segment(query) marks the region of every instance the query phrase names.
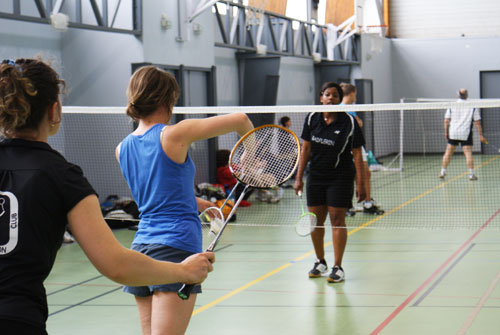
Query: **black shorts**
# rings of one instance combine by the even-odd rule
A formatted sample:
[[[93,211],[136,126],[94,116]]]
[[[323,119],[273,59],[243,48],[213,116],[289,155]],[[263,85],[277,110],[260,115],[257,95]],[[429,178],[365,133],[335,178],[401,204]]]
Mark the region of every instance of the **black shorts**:
[[[307,205],[312,207],[315,206],[326,206],[338,208],[352,208],[352,200],[354,192],[354,175],[350,176],[339,176],[333,180],[326,181],[322,179],[317,179],[310,176],[307,181],[306,189],[307,197]]]
[[[473,144],[473,139],[472,132],[470,132],[468,137],[466,141],[458,140],[448,139],[448,144],[452,145],[457,146],[461,145],[462,147],[465,146],[472,146]]]

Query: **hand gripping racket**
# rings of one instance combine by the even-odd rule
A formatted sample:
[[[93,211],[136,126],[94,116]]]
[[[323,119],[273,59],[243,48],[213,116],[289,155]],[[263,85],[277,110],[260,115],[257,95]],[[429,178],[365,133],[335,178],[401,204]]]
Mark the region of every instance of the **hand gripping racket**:
[[[298,194],[301,204],[302,214],[297,221],[295,225],[295,229],[296,233],[300,236],[307,236],[311,234],[314,230],[317,224],[317,218],[315,214],[311,212],[306,212],[305,210],[304,203],[302,199],[302,191],[299,191]]]
[[[276,125],[263,125],[252,130],[246,134],[236,143],[231,152],[229,159],[229,167],[232,174],[238,181],[233,190],[241,183],[245,186],[241,194],[237,200],[228,216],[224,219],[223,213],[217,214],[223,221],[219,229],[206,249],[207,251],[213,252],[217,243],[223,232],[228,222],[243,199],[249,187],[262,189],[266,189],[278,186],[287,181],[293,174],[298,164],[300,153],[300,145],[297,136],[291,131],[283,127]],[[178,296],[182,299],[188,299],[191,291],[194,285],[190,284],[184,284],[178,292]]]

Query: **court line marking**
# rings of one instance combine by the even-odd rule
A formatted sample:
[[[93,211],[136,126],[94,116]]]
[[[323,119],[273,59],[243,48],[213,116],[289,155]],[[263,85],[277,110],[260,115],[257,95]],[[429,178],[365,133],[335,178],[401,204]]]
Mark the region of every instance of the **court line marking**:
[[[496,287],[498,283],[500,280],[500,270],[490,284],[489,288],[487,290],[481,298],[460,329],[457,335],[461,335],[466,334],[466,333],[471,326],[473,322],[476,318],[477,316],[484,306],[485,303],[489,297]]]
[[[48,296],[70,289],[74,287],[79,286],[83,284],[100,278],[104,276],[102,275],[97,276],[74,284],[73,284],[61,289],[48,293],[47,296]]]
[[[212,307],[244,290],[281,271],[287,268],[296,262],[300,261],[314,254],[314,249],[308,252],[283,265],[260,277],[222,296],[217,299],[194,310],[191,316],[194,316]],[[360,230],[401,209],[429,194],[467,175],[469,172],[465,172],[449,180],[441,183],[433,188],[407,201],[402,204],[367,222],[358,227],[353,229],[348,232],[348,237]],[[497,159],[500,158],[500,156],[492,158],[475,168],[475,170],[479,169]],[[333,244],[333,242],[331,241],[324,244],[325,248]]]
[[[90,298],[82,301],[75,304],[70,305],[65,308],[58,310],[47,315],[49,316],[49,317],[54,315],[81,305],[85,303],[96,299],[114,292],[118,290],[121,290],[122,287],[118,287],[116,288],[111,290]]]
[[[370,335],[377,335],[414,299],[429,283],[433,281],[436,276],[445,268],[446,268],[451,261],[473,240],[476,238],[479,233],[483,231],[485,227],[491,223],[496,216],[500,213],[500,208],[466,241],[443,263],[409,296],[372,332],[371,331]]]
[[[413,307],[418,307],[419,305],[439,284],[451,271],[471,250],[476,244],[472,243],[452,264],[432,285],[428,288],[412,306]]]

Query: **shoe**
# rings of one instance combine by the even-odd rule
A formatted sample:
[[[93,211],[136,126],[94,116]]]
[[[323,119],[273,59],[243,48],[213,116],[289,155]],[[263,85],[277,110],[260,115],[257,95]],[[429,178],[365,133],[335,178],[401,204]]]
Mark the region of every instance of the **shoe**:
[[[343,269],[342,268],[342,267],[336,265],[336,266],[333,267],[331,272],[329,276],[327,277],[327,281],[330,283],[337,283],[341,282],[345,280],[345,274]]]
[[[470,179],[468,180],[475,181],[478,179],[476,175],[472,174],[470,174],[468,178]]]
[[[241,207],[250,207],[252,205],[249,201],[243,200],[242,200],[239,205]]]
[[[271,195],[269,191],[265,190],[259,190],[257,194],[256,199],[262,202],[268,202]]]
[[[380,215],[385,213],[385,211],[381,209],[377,206],[370,202],[368,202],[363,205],[363,212],[369,214],[371,214]]]
[[[348,209],[346,212],[346,216],[351,217],[356,215],[356,212],[354,208],[350,208],[352,209]]]
[[[271,196],[270,198],[269,196],[268,202],[271,203],[276,203],[280,201],[280,198],[279,197]]]
[[[309,278],[317,278],[322,276],[322,274],[326,273],[328,269],[327,265],[325,260],[317,260],[319,261],[315,262],[312,270],[310,270],[309,274]]]
[[[446,175],[446,173],[445,172],[441,172],[439,176],[439,178],[444,179]]]
[[[74,239],[68,231],[65,231],[63,238],[63,243],[73,243],[75,240]]]

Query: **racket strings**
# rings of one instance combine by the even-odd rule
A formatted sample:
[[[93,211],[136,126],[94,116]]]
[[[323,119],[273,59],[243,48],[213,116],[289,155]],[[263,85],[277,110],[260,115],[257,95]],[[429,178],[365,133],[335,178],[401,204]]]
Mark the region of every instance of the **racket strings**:
[[[270,188],[281,184],[290,178],[294,171],[298,162],[299,153],[299,148],[298,141],[293,133],[281,128],[272,126],[259,128],[241,141],[239,145],[235,148],[231,157],[230,166],[235,176],[244,183],[253,187],[264,188]]]

